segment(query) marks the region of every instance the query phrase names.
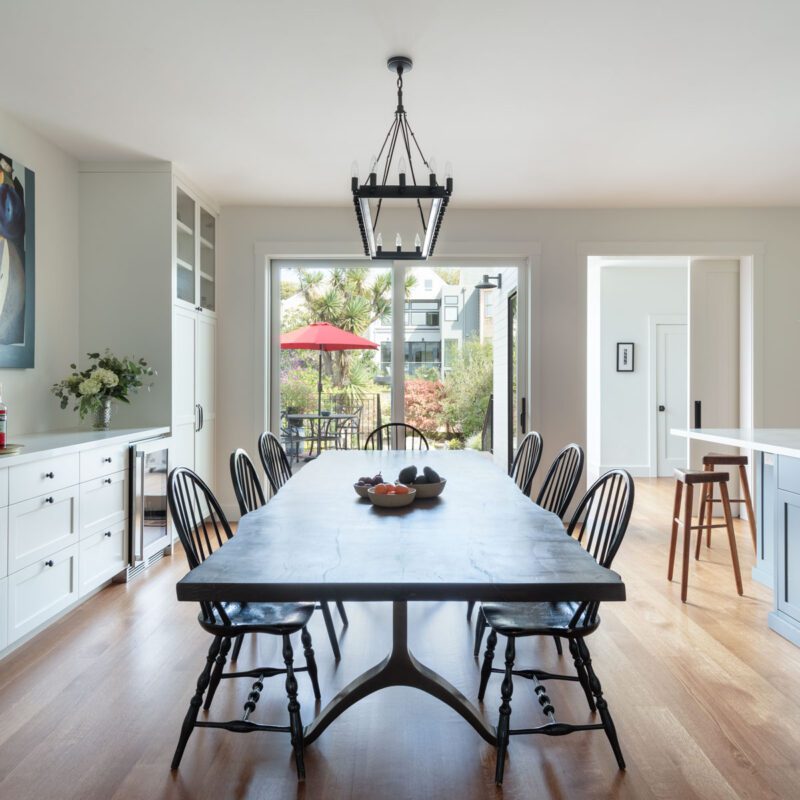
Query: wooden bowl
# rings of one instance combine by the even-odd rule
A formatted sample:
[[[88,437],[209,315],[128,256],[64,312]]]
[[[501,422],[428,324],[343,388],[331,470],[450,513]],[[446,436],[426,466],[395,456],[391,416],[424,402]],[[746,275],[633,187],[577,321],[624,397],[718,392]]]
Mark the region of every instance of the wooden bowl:
[[[409,505],[414,501],[416,494],[415,488],[409,487],[409,492],[406,494],[376,494],[374,487],[369,487],[368,492],[368,496],[370,500],[375,506],[387,508],[397,508]]]
[[[446,483],[446,479],[441,479],[439,483],[413,484],[412,488],[416,490],[416,499],[428,499],[437,497],[443,493]]]
[[[368,499],[368,490],[373,487],[366,485],[360,486],[354,483],[354,490],[361,498]]]

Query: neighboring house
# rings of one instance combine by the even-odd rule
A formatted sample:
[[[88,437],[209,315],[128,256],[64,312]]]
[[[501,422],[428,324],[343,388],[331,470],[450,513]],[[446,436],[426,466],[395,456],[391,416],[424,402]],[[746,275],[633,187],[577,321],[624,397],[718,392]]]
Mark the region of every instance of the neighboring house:
[[[480,278],[481,269],[460,269],[460,282],[456,285],[446,283],[431,267],[412,267],[416,281],[405,304],[404,339],[405,375],[413,376],[419,372],[434,370],[443,378],[468,336],[485,337],[482,321],[480,292],[474,288]],[[378,381],[389,381],[391,357],[391,317],[386,317],[371,325],[366,336],[381,347],[376,355],[380,364]]]

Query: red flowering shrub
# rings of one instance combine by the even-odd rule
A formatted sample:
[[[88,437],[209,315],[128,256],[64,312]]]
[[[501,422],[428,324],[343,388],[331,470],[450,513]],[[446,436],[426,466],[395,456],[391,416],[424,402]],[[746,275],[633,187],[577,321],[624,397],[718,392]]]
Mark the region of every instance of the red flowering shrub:
[[[442,402],[444,398],[444,384],[438,380],[433,381],[420,379],[406,379],[405,384],[405,418],[408,423],[418,428],[426,434],[435,435],[441,425],[441,419],[443,408]]]

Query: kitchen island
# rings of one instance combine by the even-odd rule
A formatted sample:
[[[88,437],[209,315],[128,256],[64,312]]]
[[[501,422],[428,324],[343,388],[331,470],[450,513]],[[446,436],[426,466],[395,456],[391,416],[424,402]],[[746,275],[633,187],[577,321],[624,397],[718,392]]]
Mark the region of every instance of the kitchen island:
[[[769,627],[794,643],[800,646],[800,429],[741,429],[737,428],[725,429],[701,428],[686,430],[672,429],[672,434],[697,441],[739,448],[754,453],[751,460],[757,529],[757,543],[756,564],[752,572],[753,579],[772,588],[774,592],[774,606],[768,617]]]

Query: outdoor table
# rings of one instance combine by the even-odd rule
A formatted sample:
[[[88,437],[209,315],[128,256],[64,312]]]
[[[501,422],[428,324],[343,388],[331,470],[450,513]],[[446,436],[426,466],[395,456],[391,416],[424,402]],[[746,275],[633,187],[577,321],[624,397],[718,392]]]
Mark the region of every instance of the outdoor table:
[[[329,451],[294,476],[267,505],[242,517],[236,535],[176,585],[180,601],[296,602],[310,599],[336,601],[389,601],[393,603],[393,642],[390,654],[339,692],[304,730],[304,743],[309,744],[348,707],[375,691],[392,686],[409,686],[425,691],[454,709],[489,743],[497,745],[495,728],[484,720],[477,708],[442,676],[420,663],[408,649],[408,601],[624,601],[625,587],[618,574],[600,566],[565,530],[559,517],[538,507],[489,459],[473,451]],[[433,500],[418,500],[403,509],[381,509],[358,497],[351,486],[360,476],[381,472],[387,480],[394,479],[401,468],[412,463],[431,466],[448,481],[444,494]]]
[[[333,413],[327,414],[318,413],[302,414],[291,414],[287,413],[286,418],[289,425],[310,422],[312,447],[305,458],[314,458],[313,453],[313,442],[316,438],[317,446],[317,456],[321,453],[322,432],[323,424],[327,420],[326,436],[331,422],[340,422],[357,418],[356,414]],[[315,427],[317,432],[314,434]]]

